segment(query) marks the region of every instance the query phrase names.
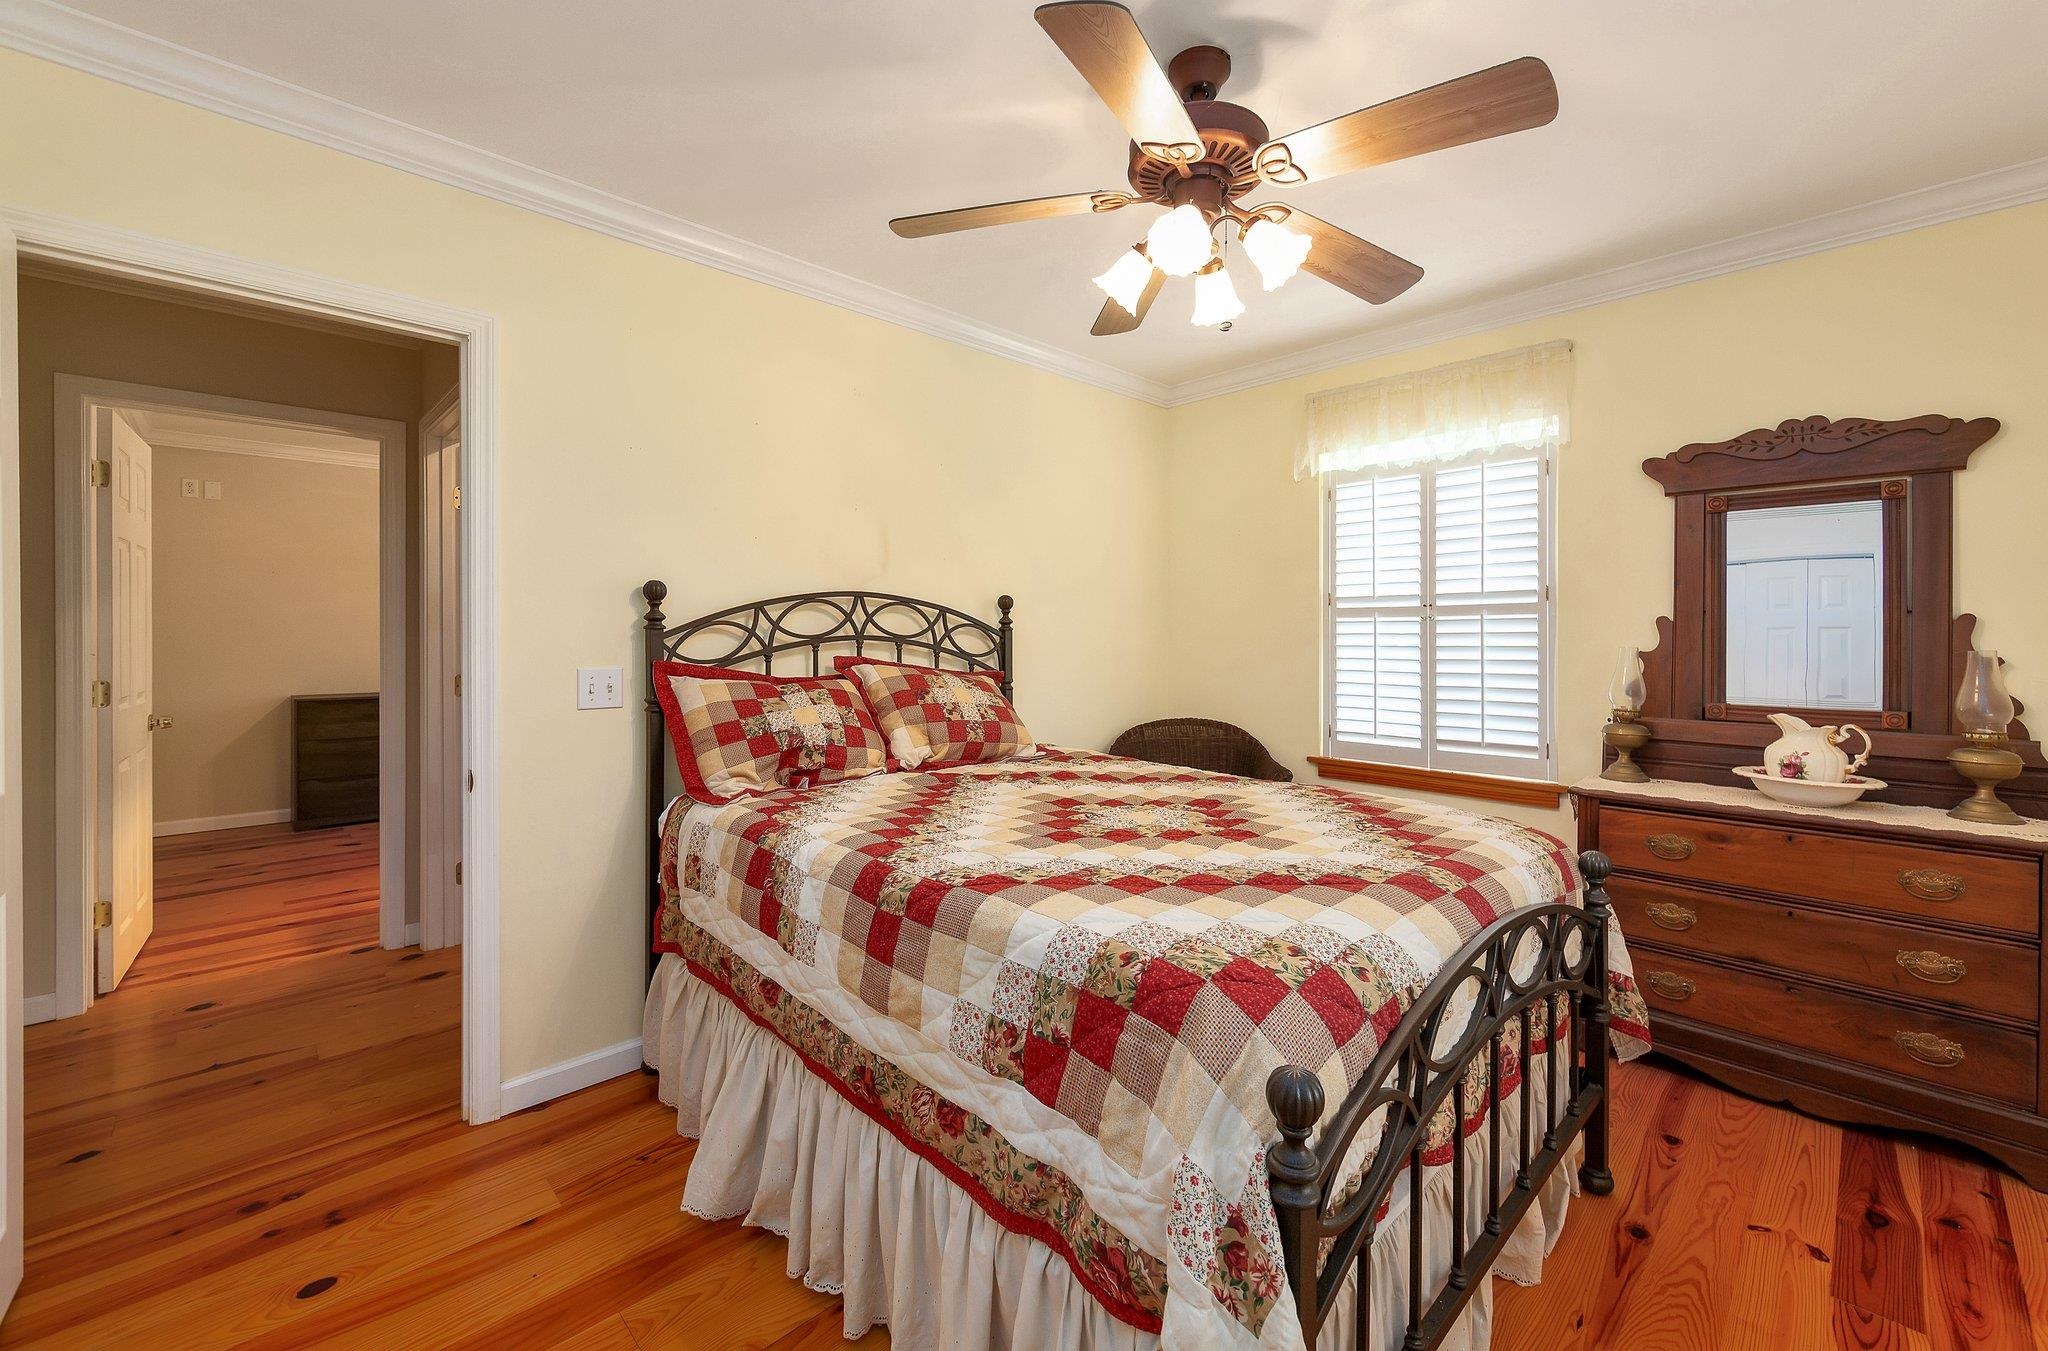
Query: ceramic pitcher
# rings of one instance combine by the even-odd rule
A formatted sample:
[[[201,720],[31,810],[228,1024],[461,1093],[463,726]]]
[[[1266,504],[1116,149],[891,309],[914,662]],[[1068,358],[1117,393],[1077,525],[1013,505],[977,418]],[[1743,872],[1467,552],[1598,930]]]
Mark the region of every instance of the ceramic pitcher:
[[[1871,756],[1871,740],[1863,729],[1852,724],[1816,727],[1791,714],[1775,713],[1768,715],[1782,735],[1765,750],[1765,766],[1773,776],[1822,783],[1842,783],[1862,768]],[[1862,739],[1863,752],[1852,759],[1840,747],[1851,733]]]

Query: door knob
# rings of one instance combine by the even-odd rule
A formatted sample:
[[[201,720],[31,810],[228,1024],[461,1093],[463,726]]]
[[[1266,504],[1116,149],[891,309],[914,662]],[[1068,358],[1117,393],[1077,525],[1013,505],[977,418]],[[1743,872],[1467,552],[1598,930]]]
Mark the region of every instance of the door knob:
[[[147,727],[149,731],[167,730],[173,727],[172,718],[152,714],[147,720]]]

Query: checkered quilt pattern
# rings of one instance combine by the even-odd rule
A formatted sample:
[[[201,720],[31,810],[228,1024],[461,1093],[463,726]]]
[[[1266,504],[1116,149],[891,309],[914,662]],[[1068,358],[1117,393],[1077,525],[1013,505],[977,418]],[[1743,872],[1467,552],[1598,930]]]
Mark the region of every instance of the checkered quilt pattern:
[[[656,697],[663,709],[680,773],[693,799],[724,803],[740,795],[829,782],[882,772],[887,762],[881,733],[852,681],[839,677],[780,677],[680,662],[662,662],[654,667]]]
[[[901,768],[934,767],[1036,755],[1034,740],[1010,701],[1002,694],[1000,674],[937,669],[851,656],[835,658],[835,670],[857,682],[886,739],[890,755]]]
[[[1577,897],[1581,886],[1571,854],[1550,836],[1470,812],[1307,785],[1266,783],[1073,751],[1048,751],[1042,758],[884,775],[668,814],[658,948],[683,952],[703,975],[705,940],[828,1021],[853,1051],[904,1072],[1086,1199],[1051,1217],[1067,1261],[1113,1313],[1160,1329],[1166,1346],[1299,1347],[1265,1170],[1264,1143],[1275,1134],[1263,1085],[1283,1062],[1315,1068],[1332,1104],[1342,1100],[1414,998],[1465,939],[1513,908]],[[1616,1039],[1625,1056],[1647,1047],[1647,1017],[1618,928],[1610,929]],[[1104,1292],[1104,1252],[1116,1270],[1159,1271],[1156,1325],[1127,1289]],[[998,1179],[971,1192],[1001,1220]],[[1483,1093],[1464,1125],[1469,1131],[1497,1095]],[[1015,1204],[1021,1233],[1046,1220]],[[1520,1066],[1502,1065],[1500,1094],[1512,1087]]]

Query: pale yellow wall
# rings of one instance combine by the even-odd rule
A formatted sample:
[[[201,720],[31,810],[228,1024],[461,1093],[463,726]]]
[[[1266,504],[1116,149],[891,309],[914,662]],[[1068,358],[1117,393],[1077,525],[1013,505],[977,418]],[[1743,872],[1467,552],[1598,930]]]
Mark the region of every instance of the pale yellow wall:
[[[24,986],[30,997],[54,988],[52,940],[55,863],[55,662],[54,380],[60,373],[408,422],[418,418],[421,382],[438,358],[433,347],[403,346],[38,276],[24,276],[20,285],[20,326],[24,756]],[[13,88],[0,78],[0,97]],[[0,137],[0,153],[13,144]]]
[[[636,1036],[645,945],[640,713],[574,709],[574,667],[635,662],[638,582],[665,577],[677,617],[784,590],[866,586],[923,594],[986,613],[1003,590],[1017,596],[1019,703],[1048,741],[1096,745],[1165,707],[1165,415],[1149,406],[9,52],[0,59],[0,197],[23,208],[96,221],[492,313],[500,320],[503,1072],[510,1077]]]
[[[1302,775],[1320,734],[1320,514],[1315,482],[1293,482],[1290,466],[1308,393],[1561,337],[1575,343],[1574,442],[1558,457],[1558,772],[1567,783],[1596,771],[1607,684],[1621,643],[1655,644],[1654,617],[1670,613],[1672,510],[1639,463],[1689,442],[1718,440],[1795,416],[1994,415],[2005,427],[1957,480],[1956,600],[1982,617],[1978,643],[2003,650],[2016,695],[2048,700],[2048,531],[2041,522],[2048,503],[2048,204],[2018,208],[1719,278],[1173,409],[1171,702],[1177,711],[1241,721]],[[1570,837],[1569,813],[1498,808]]]
[[[297,694],[375,692],[379,674],[378,587],[378,474],[376,469],[160,447],[154,449],[154,671],[157,713],[174,721],[155,738],[154,813],[159,824],[290,808],[290,699]],[[219,500],[185,498],[180,487],[185,478],[222,484]]]

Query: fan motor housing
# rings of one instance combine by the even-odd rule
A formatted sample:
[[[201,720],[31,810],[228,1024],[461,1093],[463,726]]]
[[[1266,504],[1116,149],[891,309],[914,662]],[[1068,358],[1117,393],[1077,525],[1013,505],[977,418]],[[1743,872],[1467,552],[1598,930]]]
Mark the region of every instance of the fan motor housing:
[[[1224,197],[1234,199],[1251,191],[1260,181],[1255,165],[1256,152],[1269,138],[1267,126],[1257,114],[1240,105],[1214,100],[1187,101],[1185,107],[1204,143],[1205,158],[1189,167],[1189,174],[1219,179]],[[1178,167],[1145,154],[1132,142],[1127,177],[1138,197],[1168,205],[1175,201],[1174,190],[1184,179]]]

